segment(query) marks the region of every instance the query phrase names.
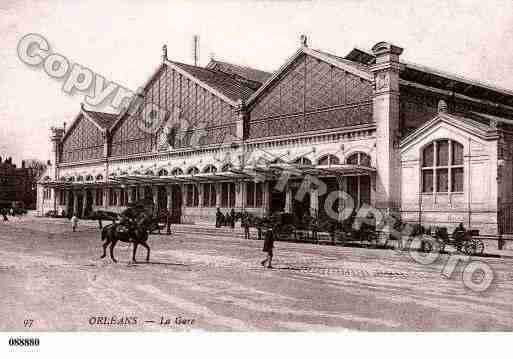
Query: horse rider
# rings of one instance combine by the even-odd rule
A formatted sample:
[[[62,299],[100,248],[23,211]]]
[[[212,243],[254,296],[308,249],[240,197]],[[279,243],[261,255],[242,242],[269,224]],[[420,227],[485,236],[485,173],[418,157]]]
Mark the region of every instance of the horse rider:
[[[121,212],[120,214],[119,225],[124,227],[128,230],[130,230],[135,223],[135,220],[137,216],[137,210],[133,207],[128,207],[128,208]]]

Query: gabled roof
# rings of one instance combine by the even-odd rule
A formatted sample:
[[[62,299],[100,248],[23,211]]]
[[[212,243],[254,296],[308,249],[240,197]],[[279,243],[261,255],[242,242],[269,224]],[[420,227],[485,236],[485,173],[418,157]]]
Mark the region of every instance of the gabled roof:
[[[118,118],[120,116],[117,114],[101,112],[86,110],[83,104],[81,104],[81,109],[68,128],[65,133],[62,139],[62,142],[67,138],[81,118],[84,118],[92,123],[102,131],[104,132],[108,131]]]
[[[283,66],[276,72],[248,99],[247,103],[248,105],[256,101],[257,98],[268,88],[281,78],[281,77],[294,62],[302,55],[308,55],[355,75],[360,77],[368,81],[373,81],[373,76],[368,67],[325,52],[308,48],[307,46],[302,46],[287,61]]]
[[[401,140],[400,145],[401,148],[405,147],[417,138],[423,133],[437,124],[442,122],[477,136],[486,140],[498,138],[497,130],[486,123],[485,119],[474,114],[457,114],[439,113],[433,118]]]
[[[82,112],[99,127],[103,130],[107,130],[110,129],[117,119],[119,115],[120,114],[109,113],[103,112],[99,112],[87,110],[83,107],[82,108]]]
[[[238,65],[222,61],[211,59],[206,67],[207,69],[216,70],[241,77],[250,81],[255,82],[260,84],[260,87],[268,78],[272,76],[272,73],[245,66]]]
[[[160,73],[166,66],[163,62],[156,67],[152,74],[144,84],[139,90],[131,99],[128,106],[118,115],[116,120],[113,123],[109,129],[110,131],[114,130],[127,114],[129,114],[130,110],[136,110],[132,107],[136,105],[140,106],[136,100],[140,93],[144,93],[157,77]]]
[[[222,97],[225,97],[232,105],[236,106],[240,100],[245,100],[251,96],[255,91],[242,81],[223,72],[219,71],[172,61],[168,61],[167,63],[184,71],[195,79],[201,85],[205,85],[214,92]]]

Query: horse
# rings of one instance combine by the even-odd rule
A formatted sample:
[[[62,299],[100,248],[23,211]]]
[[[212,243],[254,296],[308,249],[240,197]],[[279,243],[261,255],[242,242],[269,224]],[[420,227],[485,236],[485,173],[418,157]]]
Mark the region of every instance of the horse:
[[[136,253],[138,245],[145,247],[147,251],[146,262],[148,262],[150,257],[150,248],[146,242],[149,236],[148,232],[151,222],[151,218],[143,214],[139,218],[134,225],[128,226],[121,226],[117,223],[109,224],[102,229],[101,238],[103,242],[103,253],[101,257],[102,259],[106,257],[106,249],[110,244],[110,256],[113,262],[117,264],[117,260],[114,257],[113,251],[116,244],[119,241],[133,244],[133,252],[132,259],[133,263],[136,263]],[[126,229],[123,231],[117,229],[120,228]]]

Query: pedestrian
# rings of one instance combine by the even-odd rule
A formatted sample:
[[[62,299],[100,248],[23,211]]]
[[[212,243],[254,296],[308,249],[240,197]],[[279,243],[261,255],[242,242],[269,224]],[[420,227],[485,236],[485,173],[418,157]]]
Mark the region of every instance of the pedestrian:
[[[75,213],[74,215],[73,213],[72,219],[71,217],[72,227],[72,231],[75,232],[76,232],[76,230],[78,223],[78,218]]]
[[[273,249],[274,247],[275,233],[277,229],[276,226],[271,229],[267,229],[265,240],[264,239],[263,252],[267,252],[267,257],[260,263],[265,267],[267,263],[267,268],[272,268]]]
[[[0,210],[3,217],[3,221],[8,221],[8,218],[7,217],[5,208],[3,208]]]
[[[221,212],[219,206],[216,211],[216,219],[215,226],[216,228],[220,228],[221,227],[222,217],[223,219],[223,214]]]
[[[248,213],[245,211],[242,216],[241,222],[242,226],[243,224],[244,230],[245,239],[250,239],[250,222],[249,213]]]
[[[235,226],[235,210],[232,208],[230,212],[230,224],[231,228],[234,228]]]
[[[171,210],[167,210],[166,213],[166,220],[167,232],[166,230],[167,235],[171,235],[171,214],[172,214]]]

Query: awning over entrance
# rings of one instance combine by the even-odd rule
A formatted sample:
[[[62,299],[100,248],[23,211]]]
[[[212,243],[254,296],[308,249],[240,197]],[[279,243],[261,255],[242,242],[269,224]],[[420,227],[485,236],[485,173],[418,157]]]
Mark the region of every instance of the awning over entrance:
[[[265,166],[253,166],[240,169],[233,168],[228,171],[212,173],[205,173],[170,176],[138,175],[127,175],[113,176],[109,177],[108,181],[77,182],[48,181],[41,183],[47,187],[65,189],[95,187],[109,185],[140,186],[165,185],[205,182],[228,182],[277,180],[285,173],[292,178],[302,178],[306,176],[323,177],[333,177],[356,176],[372,175],[376,172],[375,168],[358,165],[347,164],[324,166],[303,165],[283,163],[278,163]]]

